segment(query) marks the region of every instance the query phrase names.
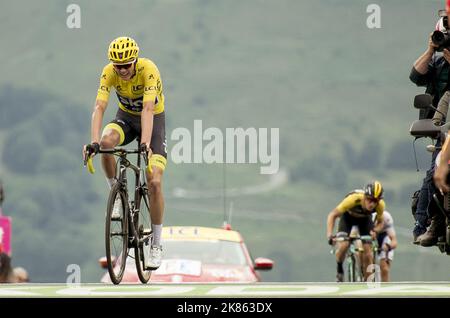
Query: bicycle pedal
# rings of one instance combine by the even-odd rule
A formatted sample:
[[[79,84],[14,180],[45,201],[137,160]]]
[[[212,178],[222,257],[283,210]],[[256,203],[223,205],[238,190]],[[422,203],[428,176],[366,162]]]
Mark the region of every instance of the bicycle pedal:
[[[158,269],[160,267],[155,267],[145,266],[145,270],[150,271],[154,271]]]
[[[144,235],[150,235],[152,232],[152,230],[150,229],[144,229],[141,233]]]

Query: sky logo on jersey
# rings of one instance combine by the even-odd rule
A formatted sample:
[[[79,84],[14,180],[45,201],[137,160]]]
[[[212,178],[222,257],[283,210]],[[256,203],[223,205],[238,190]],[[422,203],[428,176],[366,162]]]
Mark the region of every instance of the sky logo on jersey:
[[[141,112],[143,107],[143,97],[141,96],[135,99],[125,97],[118,94],[117,95],[118,99],[121,105],[127,110],[129,110],[135,112]]]

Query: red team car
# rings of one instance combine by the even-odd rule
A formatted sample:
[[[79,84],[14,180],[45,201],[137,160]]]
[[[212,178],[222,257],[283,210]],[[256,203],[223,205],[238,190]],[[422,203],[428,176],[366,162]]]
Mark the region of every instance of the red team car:
[[[163,228],[163,258],[161,266],[151,274],[151,282],[159,283],[204,282],[210,283],[217,282],[226,282],[253,283],[262,280],[257,270],[270,270],[273,266],[273,261],[265,258],[257,258],[253,261],[250,255],[241,235],[228,227],[224,229],[192,226],[175,226]],[[140,283],[135,267],[134,259],[127,257],[127,264],[122,283]],[[112,283],[107,272],[100,281],[106,283]],[[106,269],[106,258],[102,258],[99,263]],[[135,255],[132,251],[128,255]]]

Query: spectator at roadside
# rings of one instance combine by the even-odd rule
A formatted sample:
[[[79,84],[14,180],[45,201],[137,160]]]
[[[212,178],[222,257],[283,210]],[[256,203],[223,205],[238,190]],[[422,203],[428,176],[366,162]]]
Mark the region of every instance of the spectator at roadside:
[[[24,268],[20,267],[12,268],[11,262],[11,258],[8,254],[4,253],[0,253],[0,283],[24,283],[29,282],[29,277],[27,272]]]
[[[16,279],[15,278],[12,267],[11,266],[11,259],[9,255],[5,253],[0,253],[0,283],[14,283]]]
[[[27,271],[22,267],[15,267],[13,270],[14,275],[17,283],[24,283],[29,282],[29,276]]]

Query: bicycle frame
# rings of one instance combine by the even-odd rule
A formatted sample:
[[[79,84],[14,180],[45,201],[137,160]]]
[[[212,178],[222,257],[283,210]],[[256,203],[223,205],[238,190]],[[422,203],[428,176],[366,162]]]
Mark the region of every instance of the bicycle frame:
[[[136,203],[141,195],[148,209],[149,205],[147,194],[148,192],[147,182],[144,171],[141,167],[141,157],[142,153],[138,150],[127,150],[123,148],[116,148],[114,149],[100,150],[99,153],[109,153],[118,156],[119,160],[118,164],[119,168],[117,180],[125,190],[127,202],[129,203],[129,213],[128,217],[129,219],[128,226],[131,227],[138,218],[134,217],[140,213],[140,206],[136,206]],[[129,233],[131,234],[130,241],[131,246],[138,248],[143,242],[147,242],[151,237],[150,233],[142,233],[144,234],[143,238],[139,239],[139,235],[133,231],[134,228],[128,228],[130,229]],[[127,169],[131,169],[134,173],[135,177],[134,200],[130,201],[128,196],[127,185],[128,187]],[[133,164],[126,158],[128,154],[139,154],[137,160],[137,165]],[[137,237],[138,239],[137,245],[133,240]]]
[[[362,267],[362,259],[360,254],[364,252],[364,248],[356,246],[357,242],[374,242],[370,236],[357,236],[338,237],[334,240],[337,242],[349,242],[349,246],[347,250],[345,259],[348,264],[348,280],[351,282],[360,282],[364,281],[364,270]]]

